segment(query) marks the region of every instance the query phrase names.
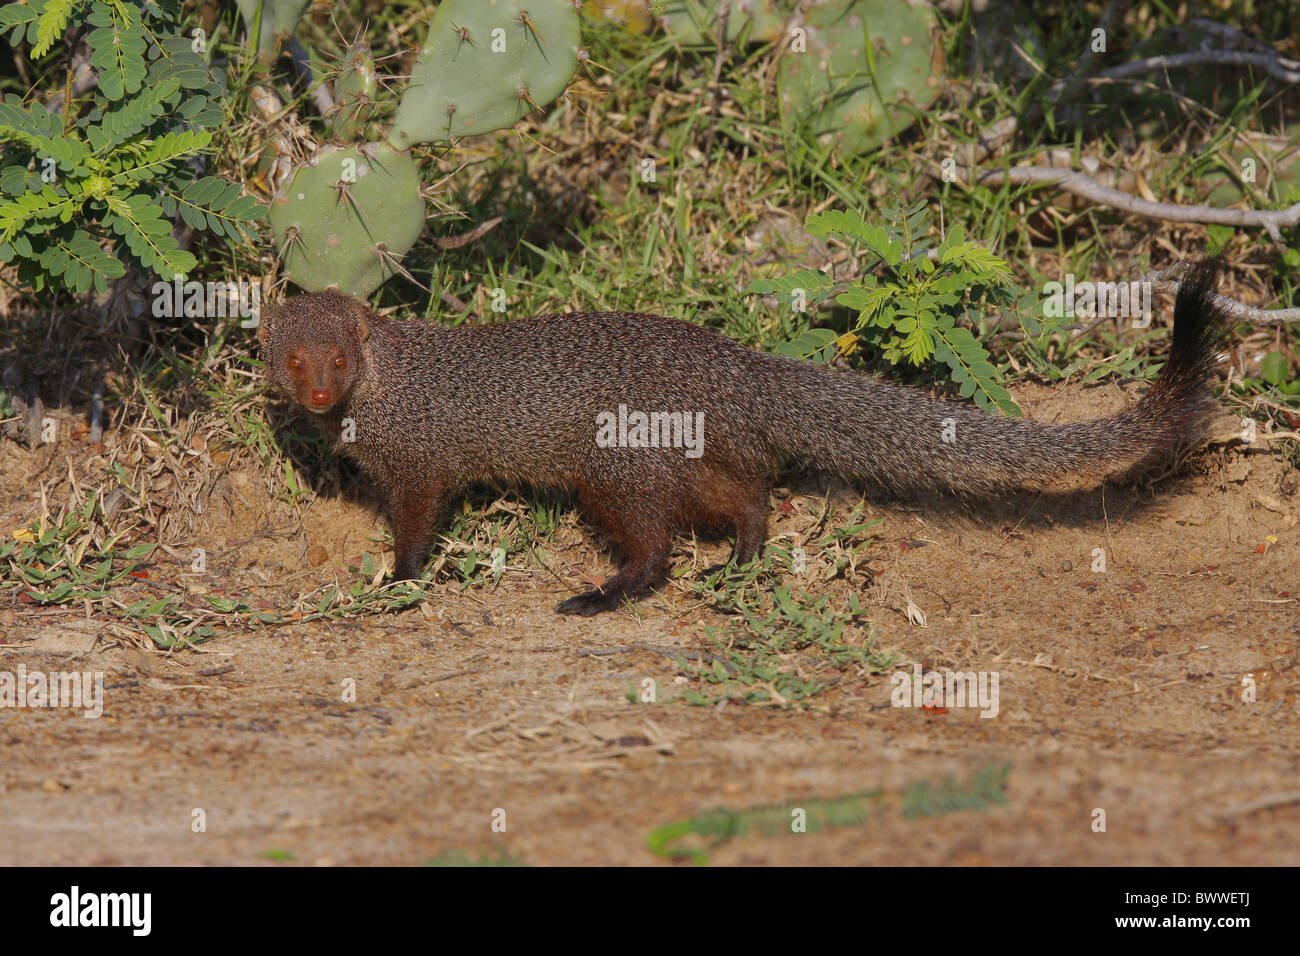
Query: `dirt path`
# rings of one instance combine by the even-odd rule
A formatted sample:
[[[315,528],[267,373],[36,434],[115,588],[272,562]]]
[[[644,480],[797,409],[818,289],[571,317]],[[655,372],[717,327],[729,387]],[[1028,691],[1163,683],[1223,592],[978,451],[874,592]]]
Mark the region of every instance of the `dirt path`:
[[[116,640],[76,609],[36,611],[8,601],[0,607],[0,670],[102,670],[108,675],[104,716],[96,721],[65,710],[0,710],[0,864],[248,864],[281,859],[307,864],[419,864],[451,851],[503,853],[531,864],[649,864],[646,836],[660,825],[714,808],[779,804],[971,773],[995,761],[1011,762],[1006,806],[921,819],[888,813],[866,825],[798,835],[745,835],[715,850],[714,862],[730,864],[1294,864],[1300,861],[1300,669],[1300,508],[1295,476],[1277,458],[1219,449],[1200,454],[1182,474],[1149,490],[1110,490],[1057,501],[1026,495],[990,507],[934,510],[894,503],[868,504],[884,520],[870,554],[877,576],[908,587],[928,626],[917,626],[885,601],[868,607],[878,648],[934,669],[998,673],[999,715],[891,707],[891,674],[852,673],[802,710],[737,704],[702,708],[671,700],[687,688],[673,659],[646,649],[585,656],[579,650],[641,643],[706,649],[706,628],[728,623],[676,582],[631,612],[578,621],[551,613],[565,587],[542,571],[507,572],[495,592],[440,586],[424,606],[408,612],[218,637],[194,652],[166,655]],[[384,526],[373,513],[336,499],[320,499],[308,512],[307,532],[244,549],[243,567],[297,566],[307,545],[354,549]],[[607,567],[578,535],[563,535],[553,565],[562,576]],[[36,484],[7,487],[0,515],[13,528],[31,516]],[[658,683],[660,703],[632,703],[627,696],[648,678]],[[799,488],[788,521],[820,505],[813,488]],[[833,499],[840,517],[857,501],[845,492]],[[1254,675],[1255,701],[1241,700],[1246,674]],[[1105,551],[1106,572],[1092,571],[1096,547]],[[1105,810],[1106,832],[1093,832],[1097,809]],[[203,810],[206,831],[194,832],[195,809]],[[6,474],[18,474],[11,445]]]

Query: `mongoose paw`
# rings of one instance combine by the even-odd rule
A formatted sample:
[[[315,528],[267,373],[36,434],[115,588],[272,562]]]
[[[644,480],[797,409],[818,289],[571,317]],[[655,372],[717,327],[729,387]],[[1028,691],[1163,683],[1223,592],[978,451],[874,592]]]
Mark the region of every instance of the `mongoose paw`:
[[[587,617],[616,608],[622,599],[622,595],[618,593],[607,593],[597,590],[588,592],[570,597],[556,606],[557,613],[576,615]]]
[[[410,574],[390,573],[383,580],[382,584],[394,584],[405,583],[414,586],[421,587],[425,587],[429,584],[423,578],[419,572]]]

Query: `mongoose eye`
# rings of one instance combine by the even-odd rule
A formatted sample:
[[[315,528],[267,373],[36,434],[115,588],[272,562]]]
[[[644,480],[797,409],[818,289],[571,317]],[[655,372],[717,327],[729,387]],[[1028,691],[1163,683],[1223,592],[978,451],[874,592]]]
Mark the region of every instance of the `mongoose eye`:
[[[298,356],[294,355],[288,358],[287,365],[290,369],[299,369],[302,365],[302,361]]]
[[[335,359],[334,363],[337,368],[342,368],[346,366],[346,359],[341,356]]]

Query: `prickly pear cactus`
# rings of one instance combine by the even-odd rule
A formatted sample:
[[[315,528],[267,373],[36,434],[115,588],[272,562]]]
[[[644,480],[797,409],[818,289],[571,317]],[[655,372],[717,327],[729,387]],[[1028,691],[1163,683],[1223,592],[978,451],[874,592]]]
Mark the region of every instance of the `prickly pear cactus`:
[[[594,19],[607,21],[620,26],[628,32],[638,35],[648,33],[654,21],[651,7],[654,0],[587,0],[582,7],[583,14]]]
[[[424,226],[424,209],[418,168],[410,156],[381,143],[352,147],[325,146],[311,162],[298,168],[272,200],[269,218],[281,251],[286,274],[298,285],[311,292],[331,288],[359,297],[366,297],[399,269],[401,258],[410,250]]]
[[[397,149],[510,127],[529,112],[559,96],[576,70],[579,41],[579,16],[573,0],[443,0],[433,18],[425,44],[412,71],[411,80],[397,111],[388,141]]]
[[[932,104],[943,87],[943,49],[936,32],[936,19],[932,9],[920,0],[854,0],[850,3],[826,2],[810,11],[802,23],[792,23],[791,40],[779,66],[778,83],[783,127],[793,133],[809,132],[844,155],[868,152],[914,123],[916,112]]]
[[[257,19],[259,4],[261,8],[261,27],[258,38],[258,54],[268,54],[273,52],[280,38],[292,34],[308,0],[237,0],[237,4],[247,29],[251,32]]]
[[[729,41],[737,39],[747,27],[749,40],[756,42],[770,42],[780,37],[785,25],[795,6],[794,0],[721,0],[667,0],[655,6],[658,22],[664,30],[682,44],[695,44],[716,41],[723,6],[730,5],[725,38]]]
[[[372,112],[377,86],[377,80],[374,62],[369,45],[363,40],[357,40],[346,51],[334,82],[335,109],[330,118],[331,127],[336,138],[345,141],[355,140]]]

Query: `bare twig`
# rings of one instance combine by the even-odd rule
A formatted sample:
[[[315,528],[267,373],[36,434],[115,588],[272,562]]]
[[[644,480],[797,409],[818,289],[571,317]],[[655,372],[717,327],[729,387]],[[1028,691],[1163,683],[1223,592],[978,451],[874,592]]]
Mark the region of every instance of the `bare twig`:
[[[1222,50],[1203,50],[1151,57],[1115,66],[1098,73],[1096,78],[1121,79],[1154,71],[1167,71],[1191,67],[1232,65],[1239,66],[1252,66],[1263,70],[1282,82],[1292,84],[1300,82],[1300,62],[1288,60],[1275,53],[1270,54]]]
[[[1251,306],[1215,292],[1215,303],[1233,318],[1239,321],[1263,324],[1268,323],[1286,323],[1300,321],[1300,307],[1274,310],[1268,310]],[[1176,291],[1179,278],[1188,266],[1187,261],[1181,260],[1172,266],[1144,274],[1139,281],[1150,282],[1155,289],[1163,291]]]
[[[1268,795],[1243,803],[1228,807],[1219,812],[1218,816],[1223,819],[1248,815],[1264,810],[1300,803],[1300,790],[1292,790]]]
[[[710,85],[712,90],[712,101],[707,115],[710,120],[705,135],[701,151],[708,161],[717,128],[717,120],[720,114],[722,89],[721,77],[729,48],[726,39],[731,7],[729,3],[724,5],[719,18],[717,48],[712,81]]]
[[[1247,34],[1238,28],[1211,20],[1203,18],[1192,18],[1187,25],[1201,30],[1226,41],[1239,43],[1258,52],[1276,54],[1275,50],[1267,44]],[[1174,29],[1184,29],[1180,27]]]
[[[437,238],[434,243],[441,249],[446,250],[457,249],[476,241],[493,229],[503,221],[503,217],[496,216],[480,224],[471,230],[458,236]]]
[[[1035,166],[1018,166],[1007,169],[961,170],[959,178],[984,185],[1011,184],[1050,184],[1097,203],[1140,215],[1167,221],[1219,224],[1243,227],[1262,227],[1276,241],[1281,242],[1280,229],[1300,226],[1300,203],[1279,210],[1250,210],[1224,209],[1205,206],[1188,206],[1152,201],[1100,184],[1081,171]]]

